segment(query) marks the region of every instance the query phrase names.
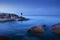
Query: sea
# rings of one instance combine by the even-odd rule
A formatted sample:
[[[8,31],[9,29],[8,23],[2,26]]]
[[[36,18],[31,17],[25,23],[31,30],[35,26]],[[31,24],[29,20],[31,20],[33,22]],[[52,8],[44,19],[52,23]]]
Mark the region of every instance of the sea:
[[[28,21],[15,21],[5,22],[1,22],[0,25],[0,36],[7,36],[11,38],[8,40],[60,40],[60,36],[55,34],[51,32],[52,26],[53,25],[59,23],[60,23],[60,16],[23,16],[29,19]],[[27,31],[31,28],[35,26],[41,26],[42,25],[46,25],[46,29],[44,37],[42,37],[35,35],[29,34]]]

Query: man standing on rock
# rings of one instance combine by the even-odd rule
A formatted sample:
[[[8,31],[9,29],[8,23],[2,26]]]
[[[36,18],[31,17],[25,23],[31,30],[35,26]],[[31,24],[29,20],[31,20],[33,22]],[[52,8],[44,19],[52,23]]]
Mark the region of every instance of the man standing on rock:
[[[21,17],[23,14],[24,13],[21,13]]]

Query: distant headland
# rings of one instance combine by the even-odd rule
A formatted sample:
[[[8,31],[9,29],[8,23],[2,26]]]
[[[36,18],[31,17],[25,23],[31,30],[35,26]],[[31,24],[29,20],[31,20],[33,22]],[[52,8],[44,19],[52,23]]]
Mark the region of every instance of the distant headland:
[[[4,22],[11,21],[25,21],[29,20],[29,19],[22,16],[22,14],[21,12],[21,16],[15,15],[17,14],[9,13],[0,13],[0,22]]]

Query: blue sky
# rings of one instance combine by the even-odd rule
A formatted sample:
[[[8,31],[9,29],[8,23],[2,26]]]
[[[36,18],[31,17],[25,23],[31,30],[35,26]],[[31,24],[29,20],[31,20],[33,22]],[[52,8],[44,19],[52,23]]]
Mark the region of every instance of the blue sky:
[[[58,15],[56,16],[60,15],[60,0],[0,0],[0,12],[9,13],[11,13],[20,14],[21,12],[25,15],[34,15],[32,16],[38,15],[36,16],[43,15]]]

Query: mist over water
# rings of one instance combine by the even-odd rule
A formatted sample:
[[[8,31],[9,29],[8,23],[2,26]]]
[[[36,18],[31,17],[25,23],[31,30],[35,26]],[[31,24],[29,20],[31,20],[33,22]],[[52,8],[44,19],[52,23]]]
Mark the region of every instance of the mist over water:
[[[5,13],[18,14],[16,15],[21,16],[21,13],[23,13],[23,16],[30,19],[31,20],[25,21],[16,21],[8,22],[0,23],[0,35],[7,36],[11,38],[10,40],[60,40],[60,36],[55,35],[52,33],[50,31],[52,27],[52,25],[59,23],[60,23],[60,0],[0,0],[0,13]],[[38,36],[32,35],[26,32],[28,31],[28,30],[34,26],[41,26],[42,25],[46,25],[46,29],[45,34],[43,38]]]
[[[50,37],[48,36],[55,37],[53,38],[57,40],[57,38],[58,37],[54,36],[54,34],[50,32],[52,25],[57,24],[55,23],[60,23],[60,17],[58,16],[23,16],[30,19],[31,20],[26,21],[21,21],[23,22],[19,21],[14,21],[10,22],[0,23],[0,35],[10,36],[11,37],[16,36],[16,39],[14,38],[16,40],[18,39],[19,40],[17,37],[17,36],[21,37],[20,36],[23,36],[29,39],[30,40],[31,39],[32,40],[36,39],[34,40],[40,40],[40,38],[35,36],[31,36],[31,38],[27,33],[28,29],[32,28],[33,26],[46,25],[46,31],[45,36],[48,37],[46,36]],[[52,39],[51,37],[50,39]],[[22,38],[23,38],[24,37],[22,37]]]

